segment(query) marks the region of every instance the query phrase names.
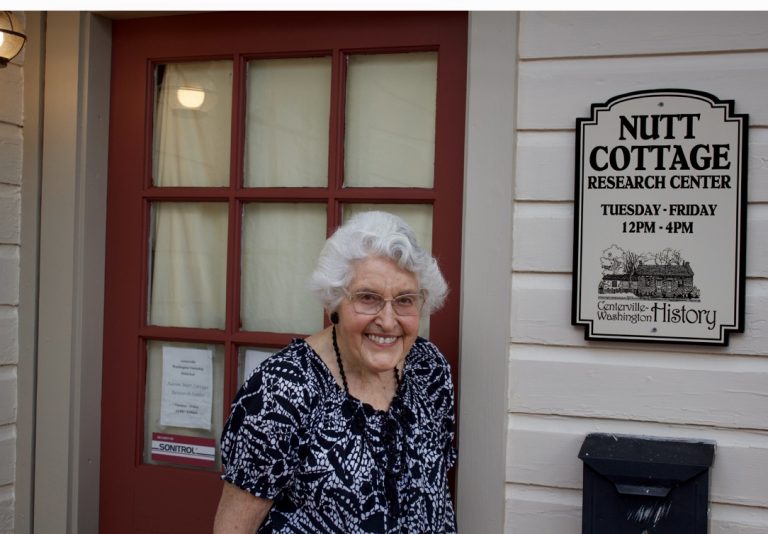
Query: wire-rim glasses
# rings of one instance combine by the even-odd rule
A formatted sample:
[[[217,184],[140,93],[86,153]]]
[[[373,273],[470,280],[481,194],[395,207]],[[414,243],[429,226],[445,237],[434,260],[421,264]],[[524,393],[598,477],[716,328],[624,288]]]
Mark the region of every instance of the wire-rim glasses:
[[[365,291],[357,291],[352,293],[346,292],[347,296],[351,302],[355,311],[360,314],[371,315],[375,315],[382,311],[387,303],[391,303],[392,308],[395,313],[400,316],[412,316],[419,315],[425,302],[423,292],[402,294],[390,299],[386,299],[377,293]]]

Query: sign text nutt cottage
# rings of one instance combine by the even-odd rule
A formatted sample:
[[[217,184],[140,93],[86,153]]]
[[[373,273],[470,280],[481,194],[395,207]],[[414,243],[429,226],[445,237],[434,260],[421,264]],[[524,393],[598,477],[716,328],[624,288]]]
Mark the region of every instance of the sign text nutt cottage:
[[[699,91],[673,89],[640,91],[617,96],[602,104],[593,104],[590,117],[577,119],[572,323],[585,326],[587,339],[727,344],[729,331],[743,331],[746,225],[747,146],[748,116],[733,113],[733,103]]]

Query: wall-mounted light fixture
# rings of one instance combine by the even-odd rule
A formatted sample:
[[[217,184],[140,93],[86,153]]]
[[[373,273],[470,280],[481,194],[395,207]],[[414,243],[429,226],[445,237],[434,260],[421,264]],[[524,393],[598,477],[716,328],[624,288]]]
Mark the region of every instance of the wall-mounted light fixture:
[[[22,31],[21,25],[17,17],[11,11],[2,11],[0,14],[0,68],[6,67],[9,61],[15,57],[20,52],[26,41],[26,36]]]

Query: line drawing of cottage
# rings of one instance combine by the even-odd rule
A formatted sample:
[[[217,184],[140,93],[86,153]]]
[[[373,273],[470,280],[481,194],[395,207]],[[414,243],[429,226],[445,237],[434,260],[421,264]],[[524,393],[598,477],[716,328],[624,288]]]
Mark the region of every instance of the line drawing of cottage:
[[[639,298],[656,299],[663,298],[668,299],[697,300],[700,296],[700,290],[693,284],[694,272],[689,262],[682,259],[678,251],[663,251],[654,255],[646,254],[641,256],[631,252],[624,252],[613,244],[610,249],[606,249],[607,256],[612,259],[611,268],[606,268],[604,256],[602,265],[604,269],[603,275],[598,287],[598,295],[631,294]],[[641,258],[654,257],[659,261],[664,261],[669,263],[646,264]],[[616,250],[622,251],[620,255],[615,254]]]

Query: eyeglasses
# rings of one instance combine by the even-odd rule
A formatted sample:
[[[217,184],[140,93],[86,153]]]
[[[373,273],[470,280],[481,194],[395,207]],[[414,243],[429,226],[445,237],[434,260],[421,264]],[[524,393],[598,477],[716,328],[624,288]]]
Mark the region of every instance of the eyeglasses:
[[[377,315],[385,306],[387,302],[391,303],[393,311],[400,316],[414,316],[419,314],[424,304],[424,295],[420,293],[407,294],[403,294],[391,299],[385,299],[380,295],[376,293],[361,291],[346,294],[352,303],[354,310],[358,313],[368,315]]]

